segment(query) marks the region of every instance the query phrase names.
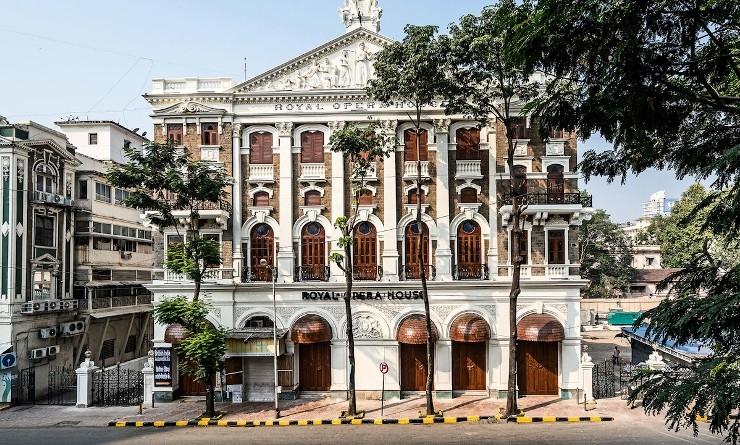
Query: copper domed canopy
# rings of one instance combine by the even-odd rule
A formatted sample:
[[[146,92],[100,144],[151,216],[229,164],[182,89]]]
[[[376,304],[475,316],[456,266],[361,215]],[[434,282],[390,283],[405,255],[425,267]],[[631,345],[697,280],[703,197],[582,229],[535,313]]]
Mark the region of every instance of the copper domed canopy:
[[[452,323],[450,330],[450,340],[460,342],[483,342],[489,340],[490,336],[490,332],[487,322],[479,315],[471,313],[464,313],[457,317]]]
[[[332,340],[332,332],[331,328],[326,320],[319,316],[310,314],[302,317],[294,323],[291,333],[291,338],[293,342],[301,344],[326,342]]]
[[[177,323],[175,323],[168,326],[165,331],[164,336],[164,341],[171,344],[174,346],[180,344],[182,340],[186,338],[188,334],[187,330],[181,325]]]
[[[564,329],[561,323],[551,315],[543,314],[532,314],[525,317],[517,323],[517,339],[524,341],[556,342],[564,339]]]
[[[404,319],[399,326],[397,333],[397,340],[399,343],[412,344],[425,344],[427,340],[426,325],[426,316],[419,314],[413,314]],[[434,323],[432,323],[432,340],[436,342],[439,336]]]

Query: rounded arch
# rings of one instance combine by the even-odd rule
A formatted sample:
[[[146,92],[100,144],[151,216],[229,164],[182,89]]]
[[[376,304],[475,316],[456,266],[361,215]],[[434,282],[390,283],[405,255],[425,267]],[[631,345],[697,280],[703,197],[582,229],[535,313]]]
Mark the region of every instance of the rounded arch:
[[[322,187],[317,186],[315,183],[310,183],[309,185],[300,189],[299,188],[300,197],[304,197],[307,192],[310,191],[318,191],[321,197],[324,197],[325,189]]]
[[[301,147],[300,143],[301,139],[301,134],[307,131],[312,132],[321,131],[324,135],[324,143],[325,147],[328,144],[329,138],[331,135],[331,131],[328,126],[319,124],[304,124],[294,128],[292,137],[293,141],[293,148],[299,150]]]
[[[488,326],[488,331],[491,339],[495,338],[497,333],[495,329],[495,322],[490,313],[475,306],[466,304],[464,305],[460,305],[445,318],[444,325],[446,327],[445,334],[450,339],[450,330],[452,329],[454,321],[464,314],[473,314],[483,319]]]
[[[262,184],[261,184],[256,187],[249,189],[248,196],[253,199],[255,194],[260,192],[264,192],[268,193],[269,197],[272,198],[274,193],[274,191],[272,188],[266,187]]]
[[[235,322],[235,327],[239,329],[243,328],[248,320],[254,317],[261,316],[267,317],[274,321],[275,319],[274,314],[271,308],[263,307],[257,307],[248,310],[241,315]],[[277,319],[277,326],[280,328],[286,328],[287,326],[282,318],[278,314]]]
[[[449,128],[449,136],[451,144],[457,144],[457,131],[461,129],[479,129],[481,132],[481,144],[483,141],[483,134],[485,127],[480,124],[480,122],[469,120],[465,120],[461,121],[457,121],[451,124]]]
[[[407,130],[411,129],[415,129],[414,123],[410,122],[405,122],[398,125],[396,129],[396,135],[398,143],[399,150],[402,151],[405,146],[404,138],[404,134]],[[437,143],[436,142],[436,134],[433,125],[429,122],[421,122],[420,128],[427,131],[429,148],[431,151],[433,144]]]
[[[480,195],[482,190],[481,186],[471,182],[465,182],[456,186],[456,192],[459,196],[460,195],[463,189],[470,188],[475,189],[478,195]]]
[[[417,220],[413,213],[408,213],[400,218],[396,230],[396,236],[398,241],[404,240],[406,227]],[[438,239],[438,229],[434,219],[426,213],[422,213],[421,218],[423,223],[427,225],[429,232],[430,241],[434,241]]]
[[[49,174],[56,177],[59,175],[57,167],[50,163],[46,162],[42,159],[40,159],[33,163],[33,171],[37,173]]]
[[[397,314],[390,322],[392,338],[397,338],[399,328],[404,319],[412,315],[418,315],[425,316],[424,311],[416,308],[407,308]],[[448,332],[444,329],[442,329],[443,325],[442,321],[435,312],[431,311],[430,317],[435,329],[436,329],[439,336],[438,340],[444,340],[450,338],[447,336]]]
[[[332,331],[333,338],[337,338],[340,331],[338,328],[343,321],[344,317],[339,320],[335,319],[332,314],[321,308],[314,307],[310,308],[304,308],[299,310],[291,316],[286,325],[287,329],[292,329],[296,322],[300,319],[308,315],[314,315],[320,317],[327,322]]]
[[[331,241],[332,237],[330,235],[335,231],[330,221],[324,216],[319,214],[315,216],[315,220],[308,215],[309,214],[305,214],[296,220],[293,226],[292,234],[294,242],[299,242],[301,238],[301,234],[303,227],[309,223],[314,222],[318,222],[324,229],[326,237],[326,241]]]
[[[242,143],[242,148],[251,148],[251,139],[250,137],[252,133],[263,133],[261,132],[271,133],[273,137],[273,142],[272,144],[273,148],[278,147],[278,133],[277,129],[273,126],[265,125],[251,125],[243,129],[241,134],[243,142]]]
[[[477,212],[468,213],[469,212],[458,213],[450,222],[450,234],[451,240],[456,240],[459,226],[465,221],[472,220],[480,226],[482,233],[482,239],[486,240],[490,240],[490,226],[484,216]]]
[[[272,228],[275,242],[279,242],[279,225],[277,221],[270,216],[264,216],[264,220],[261,220],[254,216],[252,216],[245,221],[242,227],[241,234],[242,242],[249,241],[253,227],[262,222],[266,223]]]
[[[568,330],[569,332],[567,321],[559,311],[553,309],[546,306],[540,310],[536,305],[530,305],[521,309],[517,310],[517,319],[516,317],[517,325],[524,317],[531,315],[540,314],[544,314],[549,315],[556,319],[563,327],[567,338]]]
[[[406,185],[403,190],[403,194],[407,196],[410,191],[417,189],[417,188],[416,184],[409,184],[411,185]],[[427,185],[422,184],[419,188],[424,192],[425,196],[429,196],[429,186]]]

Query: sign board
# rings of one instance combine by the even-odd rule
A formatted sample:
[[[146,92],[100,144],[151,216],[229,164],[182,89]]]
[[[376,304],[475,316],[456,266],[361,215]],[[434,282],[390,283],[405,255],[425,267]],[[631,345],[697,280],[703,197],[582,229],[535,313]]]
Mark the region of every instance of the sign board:
[[[419,290],[389,290],[385,291],[364,291],[352,292],[352,299],[365,301],[374,300],[416,300],[423,299],[423,292]],[[302,291],[302,300],[332,300],[337,301],[344,298],[344,292],[319,290],[315,291]]]
[[[15,353],[8,353],[0,355],[0,370],[7,369],[11,368],[16,366],[17,361]]]
[[[11,398],[12,376],[8,370],[7,372],[0,372],[0,403],[11,403]]]
[[[169,347],[156,347],[153,349],[154,353],[154,383],[155,387],[172,387],[172,349]]]
[[[243,402],[242,385],[238,384],[239,385],[227,385],[227,392],[231,393],[232,403],[236,404],[240,404]]]
[[[388,372],[389,368],[387,363],[385,362],[381,362],[379,368],[379,369],[382,374],[386,374]]]

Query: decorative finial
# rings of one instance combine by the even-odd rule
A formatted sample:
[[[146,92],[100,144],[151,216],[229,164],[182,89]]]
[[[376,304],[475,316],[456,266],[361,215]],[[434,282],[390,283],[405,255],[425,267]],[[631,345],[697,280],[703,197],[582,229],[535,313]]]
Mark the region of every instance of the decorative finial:
[[[344,0],[343,6],[339,10],[339,14],[348,32],[358,28],[364,28],[374,32],[380,32],[380,21],[382,14],[382,10],[378,5],[378,0]]]

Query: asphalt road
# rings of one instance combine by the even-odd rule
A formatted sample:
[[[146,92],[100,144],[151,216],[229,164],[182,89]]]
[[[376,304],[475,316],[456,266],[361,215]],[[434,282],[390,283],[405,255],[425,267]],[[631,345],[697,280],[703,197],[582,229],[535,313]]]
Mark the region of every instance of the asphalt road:
[[[220,445],[241,443],[278,444],[361,444],[388,445],[401,443],[405,445],[422,444],[528,444],[535,443],[539,445],[571,443],[620,445],[635,444],[647,445],[670,444],[721,444],[720,438],[709,434],[704,427],[697,438],[688,432],[676,433],[669,432],[661,425],[654,422],[635,422],[627,425],[623,422],[606,422],[594,424],[535,424],[523,425],[509,424],[443,425],[325,426],[254,428],[193,427],[160,429],[146,428],[81,427],[71,428],[0,428],[0,444],[73,444],[77,445],[94,444],[185,444],[216,443]]]

